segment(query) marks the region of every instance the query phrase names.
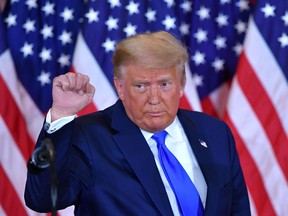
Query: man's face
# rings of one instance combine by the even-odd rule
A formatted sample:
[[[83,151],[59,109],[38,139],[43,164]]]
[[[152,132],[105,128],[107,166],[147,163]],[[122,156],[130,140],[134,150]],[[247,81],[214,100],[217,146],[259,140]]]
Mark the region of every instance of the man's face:
[[[176,68],[166,69],[145,69],[133,65],[125,66],[125,72],[121,80],[114,80],[118,94],[124,105],[128,117],[137,125],[144,130],[154,133],[162,130],[172,123],[177,113],[180,98],[183,94],[184,88],[181,84],[181,78]]]

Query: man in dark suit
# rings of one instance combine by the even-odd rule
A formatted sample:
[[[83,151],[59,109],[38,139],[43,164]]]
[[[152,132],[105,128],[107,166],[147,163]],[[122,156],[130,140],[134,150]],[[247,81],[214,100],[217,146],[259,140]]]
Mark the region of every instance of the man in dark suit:
[[[95,91],[87,76],[77,73],[68,73],[55,78],[53,82],[53,104],[46,118],[46,122],[40,134],[36,147],[40,146],[43,139],[49,137],[54,143],[58,193],[57,208],[62,209],[71,205],[75,205],[75,215],[127,216],[138,215],[148,216],[159,215],[195,215],[191,213],[186,213],[182,205],[177,191],[167,176],[159,155],[158,143],[153,139],[153,134],[166,130],[165,144],[180,163],[196,189],[197,196],[199,200],[199,208],[204,209],[204,215],[241,215],[245,216],[250,215],[248,195],[233,137],[229,129],[225,123],[202,113],[178,109],[180,99],[183,94],[185,83],[185,64],[188,58],[187,50],[173,36],[166,32],[155,32],[157,33],[135,35],[120,42],[116,47],[113,58],[114,68],[114,83],[120,99],[113,105],[104,110],[76,118],[75,114],[91,102]],[[51,210],[49,168],[37,173],[28,173],[25,194],[25,200],[28,207],[39,212],[47,212]],[[181,193],[185,193],[189,186],[183,185]],[[188,204],[195,202],[188,194]]]

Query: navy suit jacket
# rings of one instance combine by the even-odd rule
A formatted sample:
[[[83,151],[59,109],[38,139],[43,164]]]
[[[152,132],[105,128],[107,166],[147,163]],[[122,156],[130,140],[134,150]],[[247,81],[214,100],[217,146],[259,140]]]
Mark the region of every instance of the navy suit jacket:
[[[75,205],[75,215],[126,216],[152,216],[157,215],[172,216],[173,214],[167,195],[150,149],[139,128],[126,115],[122,102],[119,100],[112,106],[103,111],[101,111],[77,118],[52,134],[47,134],[43,128],[35,148],[41,144],[41,140],[45,137],[49,137],[54,144],[58,182],[58,197],[57,208],[61,209],[71,205]],[[184,129],[205,178],[208,187],[205,214],[213,216],[240,215],[246,216],[250,215],[249,202],[245,183],[232,135],[225,123],[202,113],[188,111],[179,109],[177,115]],[[26,205],[35,211],[44,212],[51,211],[49,167],[47,169],[38,174],[28,173],[25,191],[25,197]],[[200,144],[201,140],[207,143],[207,148]]]

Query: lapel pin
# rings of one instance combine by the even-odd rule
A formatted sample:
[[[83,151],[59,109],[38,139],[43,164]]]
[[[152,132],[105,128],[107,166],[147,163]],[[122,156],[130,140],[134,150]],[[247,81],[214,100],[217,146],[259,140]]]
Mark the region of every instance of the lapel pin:
[[[205,141],[204,141],[200,139],[198,139],[200,143],[203,147],[208,148],[208,147]]]

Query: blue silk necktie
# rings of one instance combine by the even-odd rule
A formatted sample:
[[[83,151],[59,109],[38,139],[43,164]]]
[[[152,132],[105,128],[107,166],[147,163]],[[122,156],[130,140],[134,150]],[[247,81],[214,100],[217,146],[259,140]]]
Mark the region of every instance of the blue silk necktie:
[[[165,130],[154,134],[152,137],[157,143],[158,152],[160,163],[167,179],[177,199],[179,210],[181,215],[186,216],[203,216],[203,207],[197,190],[195,186],[182,166],[176,158],[168,149],[165,144],[165,140],[167,133]]]

